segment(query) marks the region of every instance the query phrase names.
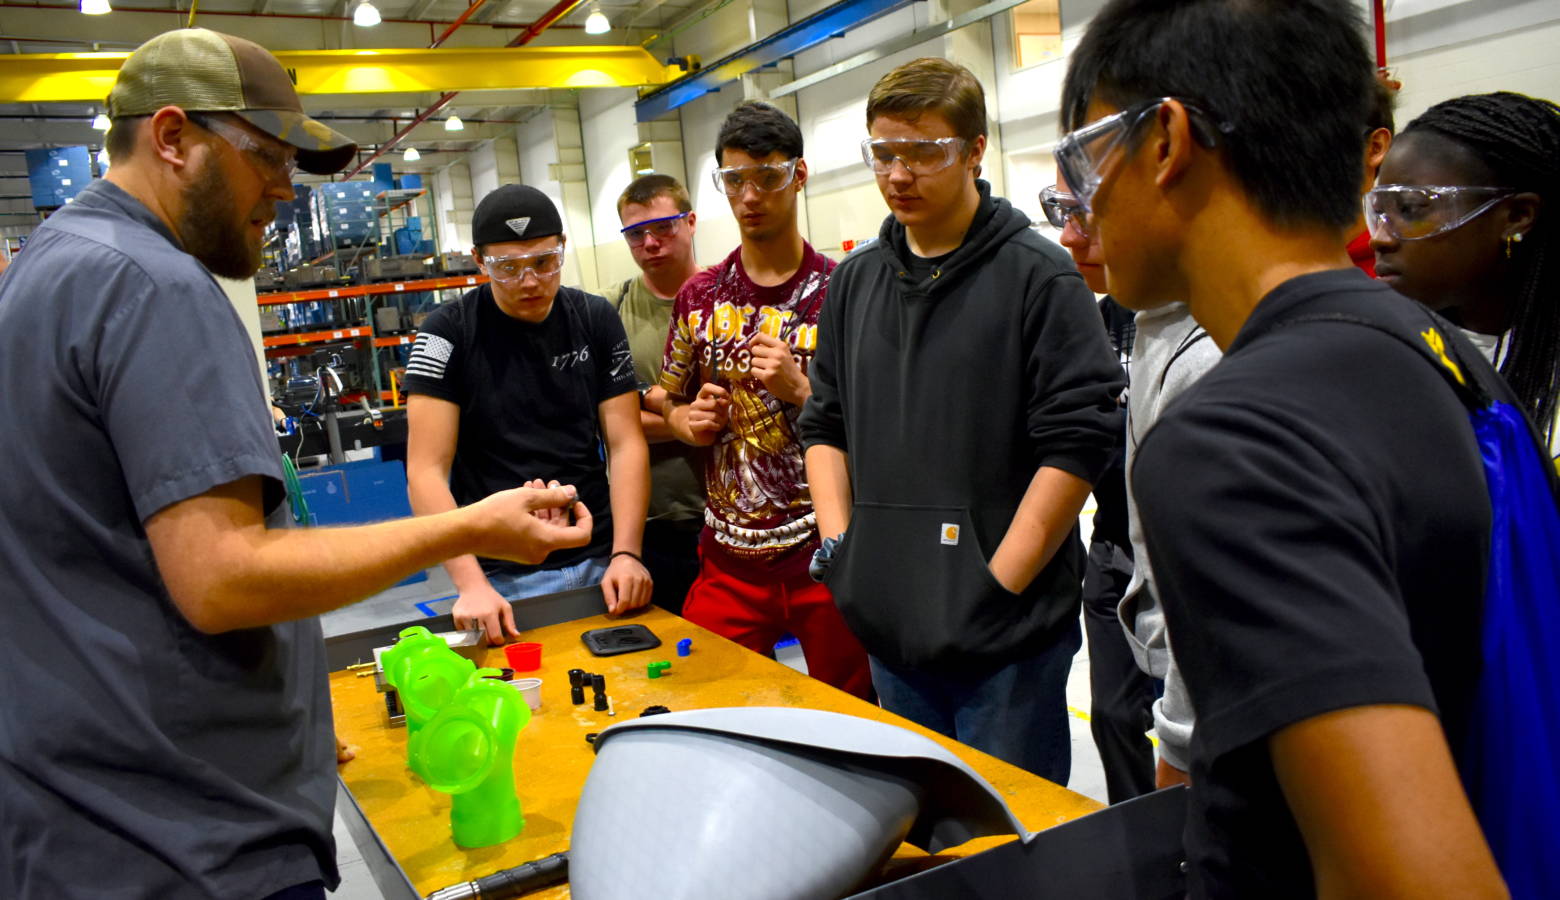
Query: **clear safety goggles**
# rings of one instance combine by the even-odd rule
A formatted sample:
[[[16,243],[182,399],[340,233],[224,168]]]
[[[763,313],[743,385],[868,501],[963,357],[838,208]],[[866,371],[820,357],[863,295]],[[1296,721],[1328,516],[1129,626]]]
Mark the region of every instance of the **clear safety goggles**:
[[[658,239],[664,240],[676,234],[680,222],[690,214],[684,212],[675,215],[647,220],[622,228],[620,232],[631,247],[641,247],[648,236],[653,235]]]
[[[1380,185],[1367,192],[1364,199],[1364,211],[1368,232],[1374,236],[1383,225],[1392,237],[1401,241],[1426,239],[1457,228],[1478,217],[1515,192],[1505,188],[1479,186],[1393,185]]]
[[[1058,171],[1069,186],[1085,211],[1092,213],[1092,200],[1104,177],[1103,167],[1117,149],[1125,145],[1140,123],[1151,113],[1170,100],[1178,100],[1188,112],[1193,135],[1202,145],[1211,149],[1217,142],[1217,135],[1233,133],[1233,124],[1221,122],[1188,101],[1170,97],[1161,97],[1138,103],[1067,134],[1057,144],[1054,155]]]
[[[1052,185],[1040,191],[1039,200],[1047,222],[1057,230],[1064,230],[1070,218],[1081,233],[1087,233],[1086,224],[1086,213],[1076,197],[1072,193],[1063,191]]]
[[[754,166],[728,167],[717,168],[712,174],[712,179],[716,187],[729,196],[735,197],[742,193],[744,184],[751,184],[760,192],[775,192],[789,186],[794,180],[798,159],[793,158],[781,162]]]
[[[484,256],[483,261],[489,276],[492,280],[504,283],[520,282],[529,273],[541,279],[558,273],[562,267],[565,247],[560,245],[554,249],[537,254],[521,256],[493,257]]]
[[[297,172],[296,152],[288,148],[284,151],[280,144],[268,145],[241,127],[210,116],[186,113],[186,118],[198,126],[216,134],[233,147],[265,176],[291,183]]]
[[[930,175],[947,168],[957,161],[966,146],[964,139],[956,137],[946,137],[935,139],[894,139],[880,138],[863,140],[861,144],[863,162],[878,175],[886,175],[890,173],[896,160],[904,166],[907,171],[914,175]]]

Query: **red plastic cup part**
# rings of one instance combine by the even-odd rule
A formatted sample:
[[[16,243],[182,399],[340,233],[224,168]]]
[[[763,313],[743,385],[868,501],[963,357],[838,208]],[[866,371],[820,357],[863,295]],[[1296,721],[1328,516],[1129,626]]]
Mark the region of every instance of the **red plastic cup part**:
[[[542,649],[542,644],[534,642],[520,642],[506,645],[504,652],[509,665],[516,672],[527,672],[539,669]]]

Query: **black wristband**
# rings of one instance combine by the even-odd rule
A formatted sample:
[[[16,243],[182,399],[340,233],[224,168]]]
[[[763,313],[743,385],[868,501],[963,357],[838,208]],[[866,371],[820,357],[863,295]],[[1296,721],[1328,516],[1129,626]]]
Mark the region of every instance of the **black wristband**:
[[[614,559],[620,556],[626,556],[632,558],[643,567],[647,567],[640,555],[632,551],[620,550],[611,553],[609,557],[609,562]]]

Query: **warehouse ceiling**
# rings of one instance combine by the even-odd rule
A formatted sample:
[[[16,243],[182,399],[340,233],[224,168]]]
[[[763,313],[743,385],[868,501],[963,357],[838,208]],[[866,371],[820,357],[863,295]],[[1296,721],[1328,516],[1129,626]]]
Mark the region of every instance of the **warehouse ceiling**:
[[[115,11],[98,17],[79,13],[78,4],[0,0],[0,54],[46,54],[129,51],[150,37],[191,23],[247,38],[275,51],[394,49],[427,49],[438,41],[440,49],[502,48],[523,37],[532,25],[548,21],[572,1],[523,0],[373,0],[384,21],[375,27],[359,27],[351,19],[359,0],[194,0],[133,0],[112,3]],[[513,135],[515,128],[559,97],[553,90],[533,88],[520,90],[468,90],[460,93],[395,146],[396,171],[435,171],[489,139]],[[29,198],[25,149],[80,145],[100,149],[105,134],[90,127],[101,103],[0,103],[0,226],[36,221]],[[659,60],[671,54],[664,37],[708,7],[731,0],[583,0],[527,43],[528,47],[646,45]],[[405,93],[317,94],[302,97],[307,110],[370,149],[402,132],[425,109],[439,101],[442,91]],[[585,18],[598,6],[613,28],[606,35],[585,35]],[[464,130],[447,131],[444,122],[451,113],[463,120]],[[415,145],[422,159],[404,163],[400,152]]]

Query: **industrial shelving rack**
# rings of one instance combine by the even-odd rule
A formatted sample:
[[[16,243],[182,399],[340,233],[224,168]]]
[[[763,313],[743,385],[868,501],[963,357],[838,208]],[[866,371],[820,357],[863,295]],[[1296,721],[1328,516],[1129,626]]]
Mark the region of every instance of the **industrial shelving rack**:
[[[258,294],[257,303],[262,306],[317,302],[341,302],[363,298],[366,302],[361,324],[342,324],[318,330],[265,335],[262,339],[267,359],[307,353],[332,345],[351,346],[369,350],[374,395],[378,403],[395,402],[396,391],[386,389],[385,375],[379,362],[379,349],[412,344],[415,334],[379,335],[375,333],[373,305],[377,298],[419,292],[465,291],[488,281],[486,276],[478,274],[288,291]]]

